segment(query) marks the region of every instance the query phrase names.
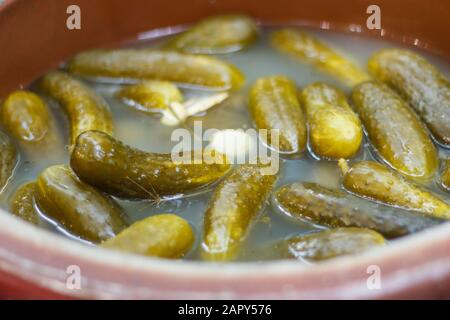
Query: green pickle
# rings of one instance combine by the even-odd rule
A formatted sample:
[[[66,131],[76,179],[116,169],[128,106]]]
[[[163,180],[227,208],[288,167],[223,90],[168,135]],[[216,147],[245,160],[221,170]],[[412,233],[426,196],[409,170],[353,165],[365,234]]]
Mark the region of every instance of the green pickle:
[[[343,175],[343,186],[350,192],[365,198],[406,209],[418,211],[431,216],[439,218],[450,219],[450,205],[436,195],[417,185],[408,181],[402,176],[394,171],[383,165],[373,161],[362,161],[355,164],[349,169],[344,160],[340,160],[339,164]]]
[[[343,81],[348,85],[353,86],[362,82],[369,80],[370,76],[352,62],[339,54],[314,37],[302,31],[293,29],[284,29],[279,31],[274,32],[272,36],[272,44],[278,49],[316,67],[321,70],[334,76]]]
[[[4,133],[0,131],[0,193],[1,193],[13,175],[14,171],[19,159],[19,156],[15,146],[9,137]]]
[[[332,228],[345,227],[355,227],[366,228],[374,230],[388,238],[394,238],[417,232],[444,222],[447,220],[425,216],[419,213],[386,206],[364,200],[345,193],[339,190],[328,188],[315,183],[301,182],[284,185],[276,191],[273,201],[276,206],[285,214],[295,219],[310,222],[315,224]]]
[[[371,81],[362,84],[354,88],[352,96],[355,110],[359,115],[363,123],[371,143],[383,160],[393,168],[407,177],[419,180],[428,180],[434,176],[438,168],[438,160],[437,151],[424,126],[418,117],[405,101],[387,86],[381,83]]]
[[[225,175],[231,167],[225,156],[217,153],[212,155],[213,159],[220,160],[213,163],[205,161],[195,162],[208,155],[199,151],[187,152],[183,156],[188,155],[191,162],[173,161],[172,154],[162,154],[146,152],[132,148],[123,144],[105,133],[96,131],[89,131],[80,135],[76,143],[71,156],[71,166],[80,178],[103,191],[118,197],[130,199],[157,199],[161,196],[182,194],[203,187],[216,181]]]
[[[450,148],[450,86],[449,82],[442,73],[425,59],[419,55],[408,50],[396,49],[385,49],[374,54],[370,59],[368,63],[368,68],[373,75],[393,88],[403,96],[421,117],[428,127],[436,141],[444,147]]]
[[[235,258],[238,253],[240,245],[245,239],[258,215],[262,210],[276,180],[276,175],[265,175],[261,173],[262,165],[242,165],[237,168],[217,186],[212,195],[204,219],[204,231],[202,251],[202,256],[204,260],[221,261],[231,260]]]
[[[37,192],[37,186],[35,180],[24,184],[17,189],[13,195],[10,201],[10,209],[12,213],[26,221],[32,224],[36,225],[40,225],[40,217],[38,211],[35,206],[35,196]]]
[[[174,51],[166,51],[139,49],[122,49],[113,51],[99,50],[86,52],[78,54],[68,62],[68,70],[72,73],[85,76],[101,78],[106,79],[110,78],[122,80],[128,80],[132,79],[143,80],[163,80],[191,86],[204,87],[220,90],[237,89],[241,87],[244,81],[244,76],[237,68],[232,65],[220,60],[212,57],[181,53]]]
[[[258,129],[264,129],[268,130],[267,143],[281,152],[286,153],[299,153],[304,151],[306,143],[306,124],[304,115],[298,99],[297,89],[294,82],[286,77],[282,76],[271,76],[258,79],[251,88],[249,99],[249,109],[254,122]],[[271,138],[272,136],[270,130],[279,130],[279,139],[278,143],[274,143]]]
[[[129,227],[121,232],[115,237],[105,241],[101,245],[101,247],[121,251],[148,256],[174,259],[183,257],[191,249],[195,239],[195,236],[191,226],[186,220],[173,214],[160,214],[148,217],[133,224]]]
[[[44,101],[37,95],[28,91],[19,90],[10,94],[3,103],[1,109],[1,121],[3,125],[10,134],[17,139],[22,141],[33,142],[39,141],[43,139],[49,131],[50,123],[50,117],[48,107]]]
[[[441,175],[440,179],[441,185],[445,190],[450,192],[450,158],[444,161],[443,169]]]
[[[309,144],[314,154],[319,157],[331,159],[350,158],[354,156],[360,148],[363,135],[361,124],[359,119],[348,104],[345,94],[339,90],[331,86],[324,83],[313,83],[304,88],[302,92],[302,100],[306,115],[308,124],[309,136]]]
[[[71,143],[74,143],[80,133],[90,130],[96,130],[105,132],[109,134],[113,134],[113,120],[109,107],[101,96],[80,81],[74,78],[68,74],[63,72],[56,71],[49,73],[43,77],[40,84],[43,91],[50,96],[56,99],[63,106],[70,120],[71,134]]]
[[[70,168],[64,165],[56,165],[46,169],[38,176],[37,183],[36,203],[43,214],[60,224],[73,234],[81,238],[95,243],[103,241],[116,235],[126,227],[127,223],[120,207],[110,198],[79,179]]]
[[[171,104],[175,102],[180,103],[183,101],[183,97],[180,91],[173,83],[165,81],[158,81],[146,81],[133,85],[123,87],[117,94],[118,97],[128,105],[140,111],[151,113],[160,112],[164,110],[170,110]]]
[[[222,15],[206,19],[196,24],[187,30],[169,40],[165,47],[185,52],[199,54],[217,54],[235,52],[255,42],[258,37],[258,30],[255,22],[251,18],[240,15]]]
[[[342,256],[361,253],[375,248],[384,246],[386,243],[384,238],[378,233],[369,229],[357,228],[339,228],[330,230],[293,237],[286,240],[288,253],[291,257],[309,262],[319,262],[325,260]]]

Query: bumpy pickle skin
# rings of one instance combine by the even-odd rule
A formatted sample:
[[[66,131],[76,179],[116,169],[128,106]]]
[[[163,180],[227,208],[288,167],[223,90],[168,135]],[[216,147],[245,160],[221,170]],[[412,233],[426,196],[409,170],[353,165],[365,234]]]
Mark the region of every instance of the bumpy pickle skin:
[[[438,168],[438,158],[436,148],[429,136],[425,127],[417,116],[404,100],[386,85],[375,81],[370,81],[355,87],[352,94],[354,109],[359,115],[368,135],[370,141],[381,158],[390,166],[402,174],[413,179],[425,181],[431,179],[435,174]]]
[[[254,20],[246,16],[240,15],[221,15],[208,18],[196,24],[187,30],[169,40],[165,47],[189,53],[200,54],[217,54],[228,53],[238,51],[248,46],[257,40],[258,36],[258,29]]]
[[[132,199],[148,199],[155,200],[162,196],[183,194],[200,188],[210,184],[223,177],[231,169],[226,157],[217,153],[213,155],[214,159],[221,160],[208,164],[205,160],[200,163],[186,163],[182,161],[172,161],[172,154],[162,154],[146,152],[132,148],[123,144],[105,133],[96,131],[89,131],[80,135],[71,155],[71,167],[81,179],[107,193],[121,198]],[[195,151],[188,154],[193,161],[201,160],[207,154]]]
[[[125,102],[128,105],[142,112],[149,113],[161,112],[165,110],[170,110],[172,102],[182,103],[183,97],[179,90],[173,83],[165,81],[154,81],[145,81],[137,84],[124,87],[117,93],[118,98]]]
[[[212,261],[224,261],[233,260],[238,253],[240,246],[245,239],[258,215],[262,210],[276,180],[276,175],[265,175],[261,174],[261,165],[242,165],[237,168],[217,186],[212,195],[204,219],[204,231],[202,249],[202,259]]]
[[[218,90],[239,89],[242,85],[245,79],[243,74],[234,66],[218,59],[212,57],[181,53],[174,51],[122,49],[113,51],[99,50],[86,52],[78,54],[68,62],[68,70],[72,73],[84,76],[102,78],[105,80],[110,79],[128,80],[132,79],[137,80],[163,80],[196,87],[201,87]]]
[[[195,239],[195,236],[191,226],[186,220],[173,214],[159,214],[140,220],[121,232],[115,237],[108,240],[102,243],[100,247],[131,253],[148,256],[155,257],[176,259],[182,257],[188,253],[192,247]]]
[[[15,192],[10,200],[10,209],[13,214],[30,223],[36,225],[40,225],[40,217],[38,212],[35,206],[35,196],[37,192],[37,186],[35,180],[24,184],[19,187]]]
[[[414,210],[430,216],[446,219],[450,219],[450,205],[436,195],[408,181],[402,176],[394,171],[383,165],[373,161],[363,161],[356,163],[349,169],[344,160],[340,160],[339,164],[343,175],[343,185],[346,190],[356,195],[372,200],[406,209]]]
[[[109,107],[104,99],[94,91],[80,81],[68,74],[63,72],[55,71],[47,74],[42,78],[40,85],[41,89],[47,94],[58,101],[65,110],[70,120],[71,134],[71,144],[75,143],[77,136],[83,132],[90,130],[96,130],[105,132],[109,134],[113,134],[113,120]]]
[[[328,230],[316,233],[293,237],[287,240],[286,239],[288,252],[291,257],[313,263],[342,256],[361,253],[375,248],[384,246],[386,243],[384,238],[378,233],[369,229],[357,228],[336,228],[338,229]]]
[[[363,200],[336,189],[331,189],[315,183],[305,182],[302,183],[298,182],[283,186],[276,191],[274,196],[273,201],[277,208],[287,215],[294,219],[304,221],[323,226],[332,228],[345,227],[356,227],[372,229],[378,232],[388,238],[394,238],[417,232],[444,222],[447,220],[425,216],[419,213],[386,206]]]
[[[309,135],[309,143],[312,150],[315,155],[321,158],[333,159],[350,158],[354,156],[360,148],[363,132],[360,120],[348,104],[345,94],[341,91],[331,86],[324,83],[313,83],[304,88],[301,93],[302,103],[305,110],[308,125]]]
[[[69,167],[64,165],[56,165],[46,169],[38,176],[37,183],[36,203],[43,214],[61,225],[74,235],[91,242],[97,243],[115,236],[128,225],[120,208],[112,199],[98,191],[89,185],[81,181]]]
[[[373,75],[393,88],[404,97],[420,116],[427,125],[433,136],[438,143],[447,148],[450,148],[450,83],[440,71],[431,64],[424,58],[417,54],[407,50],[397,49],[384,49],[374,54],[370,59],[368,63],[369,70]]]
[[[249,110],[256,127],[260,129],[273,130],[279,130],[279,139],[278,146],[274,146],[271,140],[271,135],[268,133],[267,143],[282,153],[293,154],[300,153],[304,151],[306,143],[306,120],[298,98],[297,89],[294,82],[286,77],[282,76],[272,76],[258,79],[251,88],[249,96]]]
[[[1,107],[1,122],[9,133],[15,138],[21,141],[30,142],[34,142],[42,140],[45,137],[49,130],[50,124],[50,117],[48,107],[44,101],[37,95],[28,91],[19,90],[12,93],[6,98]]]
[[[0,193],[1,193],[14,173],[14,171],[19,159],[19,155],[17,151],[16,147],[8,136],[4,133],[0,131]]]
[[[370,79],[369,75],[348,59],[342,56],[314,37],[302,31],[293,29],[284,29],[279,31],[274,32],[272,36],[272,43],[278,50],[300,59],[304,62],[309,63],[322,71],[330,74],[344,82],[350,87]]]
[[[450,192],[450,158],[445,160],[440,178],[440,182],[442,187],[448,192]]]

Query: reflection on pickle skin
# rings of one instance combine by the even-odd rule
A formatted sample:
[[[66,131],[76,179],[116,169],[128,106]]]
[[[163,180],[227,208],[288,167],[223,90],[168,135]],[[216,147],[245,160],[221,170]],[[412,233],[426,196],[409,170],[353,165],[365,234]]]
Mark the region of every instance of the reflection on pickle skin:
[[[448,192],[450,192],[450,158],[444,160],[444,163],[440,179],[441,186]]]
[[[338,229],[329,230],[293,237],[285,241],[288,252],[288,256],[309,262],[317,262],[341,256],[361,253],[377,247],[384,246],[386,243],[384,238],[378,233],[369,229],[357,228],[336,228]]]
[[[133,224],[129,227],[121,232],[115,237],[108,240],[102,243],[100,247],[121,251],[148,256],[174,259],[183,257],[192,248],[195,238],[194,232],[188,222],[182,218],[172,214],[160,214],[148,217]]]
[[[28,91],[19,90],[12,93],[7,97],[1,106],[1,122],[9,133],[15,138],[21,141],[30,142],[34,142],[42,140],[49,131],[50,119],[48,107],[44,101],[37,95]]]
[[[450,83],[440,71],[419,55],[407,50],[397,49],[384,49],[374,54],[370,59],[368,63],[368,68],[373,75],[390,86],[403,96],[408,103],[412,106],[426,124],[437,142],[444,147],[450,148]]]
[[[96,243],[103,241],[116,235],[128,225],[121,209],[115,201],[87,184],[81,181],[69,167],[64,165],[56,165],[46,169],[38,176],[37,183],[36,203],[44,215],[63,227],[72,234],[82,239]]]
[[[383,165],[373,161],[361,161],[348,168],[343,158],[339,163],[343,176],[343,185],[346,190],[361,197],[410,210],[414,210],[433,217],[446,219],[450,219],[450,205],[433,193],[407,180],[402,176],[394,171]]]
[[[242,165],[237,168],[217,186],[212,195],[204,219],[204,232],[202,250],[202,257],[204,260],[217,261],[222,261],[233,260],[238,253],[241,245],[247,236],[254,223],[257,216],[262,210],[277,179],[277,175],[265,175],[261,174],[261,165]]]
[[[88,131],[79,136],[73,150],[70,163],[72,168],[81,179],[107,193],[121,198],[134,200],[141,199],[149,199],[156,202],[160,201],[165,196],[180,195],[197,190],[219,180],[228,173],[230,166],[225,156],[213,152],[213,158],[222,161],[210,164],[203,162],[198,164],[194,163],[177,163],[172,160],[172,154],[163,154],[146,152],[127,146],[103,132],[95,131]],[[207,154],[200,151],[186,152],[193,159],[199,158],[204,160]]]
[[[36,225],[40,225],[40,217],[38,212],[35,207],[35,197],[37,190],[37,186],[35,180],[24,184],[17,188],[10,200],[10,209],[12,213],[24,220],[32,224]]]
[[[78,54],[68,62],[67,68],[69,72],[84,76],[123,79],[154,80],[161,80],[218,90],[238,89],[243,85],[245,78],[243,74],[234,66],[218,59],[212,57],[180,53],[173,51],[168,51],[147,49],[122,49],[120,50],[100,50],[90,51]]]
[[[283,186],[276,191],[273,198],[273,204],[285,214],[295,220],[306,221],[315,224],[332,228],[345,227],[356,227],[372,229],[380,233],[387,238],[394,238],[421,231],[425,229],[440,224],[446,220],[426,216],[419,213],[374,203],[345,193],[337,189],[331,189],[315,183],[305,182],[301,183],[299,182]]]
[[[309,133],[309,144],[314,154],[320,158],[332,159],[351,158],[359,151],[363,135],[361,124],[359,119],[348,104],[345,94],[339,90],[331,86],[324,83],[313,83],[303,89],[301,95],[304,108],[306,113]]]
[[[344,82],[349,86],[353,86],[370,79],[370,76],[363,71],[352,62],[347,59],[312,36],[302,31],[294,29],[284,29],[279,31],[274,32],[272,36],[272,44],[281,51],[300,59],[304,62],[312,64],[319,69],[336,77]]]
[[[194,25],[184,32],[175,36],[166,43],[164,47],[189,53],[200,54],[223,54],[238,51],[250,45],[258,39],[258,29],[254,20],[246,16],[240,15],[221,15],[208,18]]]
[[[15,145],[13,143],[9,136],[4,133],[0,130],[0,193],[2,192],[7,184],[14,174],[15,169],[19,160],[19,155]]]
[[[426,128],[414,112],[403,99],[386,85],[375,81],[369,81],[354,87],[352,95],[354,109],[359,115],[364,126],[369,139],[379,156],[391,167],[407,177],[421,181],[426,181],[433,178],[438,168],[438,157],[436,148],[429,136]]]
[[[258,79],[251,88],[249,96],[249,110],[257,129],[275,130],[279,130],[279,138],[278,147],[271,139],[270,133],[267,138],[267,144],[282,153],[289,154],[298,154],[304,151],[306,143],[306,120],[299,102],[297,89],[294,82],[286,77],[282,76],[272,76]]]
[[[165,110],[170,110],[172,102],[182,103],[183,97],[179,90],[173,83],[164,81],[145,81],[134,85],[125,86],[117,92],[117,96],[128,105],[140,111],[148,113],[162,112]]]
[[[70,120],[71,134],[71,144],[75,143],[77,137],[82,133],[89,130],[96,130],[105,132],[109,134],[113,134],[113,120],[109,107],[102,97],[93,90],[83,83],[65,72],[54,71],[47,74],[43,77],[40,83],[40,88],[47,94],[59,102],[66,112]]]

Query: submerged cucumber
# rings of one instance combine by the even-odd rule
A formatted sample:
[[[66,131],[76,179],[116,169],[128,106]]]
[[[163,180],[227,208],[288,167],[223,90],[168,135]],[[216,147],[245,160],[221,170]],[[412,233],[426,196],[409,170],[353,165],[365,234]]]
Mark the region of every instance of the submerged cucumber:
[[[277,207],[285,214],[293,218],[332,228],[341,227],[358,227],[371,229],[376,231],[388,238],[398,237],[417,232],[444,222],[447,220],[425,216],[419,213],[386,206],[363,200],[335,189],[330,189],[315,183],[304,182],[302,183],[298,182],[283,186],[277,190],[273,200]]]
[[[241,165],[235,169],[232,173],[217,186],[211,197],[204,219],[204,231],[202,251],[203,258],[207,260],[230,260],[234,259],[238,252],[240,246],[246,237],[258,214],[262,210],[276,180],[276,175],[263,175],[261,172],[262,166],[258,165]]]
[[[122,198],[135,199],[153,199],[161,196],[182,194],[194,190],[212,183],[223,177],[230,168],[225,157],[217,153],[213,156],[221,162],[209,164],[205,161],[206,153],[196,152],[186,152],[194,162],[196,158],[203,161],[197,164],[192,162],[186,163],[173,162],[171,154],[162,154],[146,152],[126,146],[105,133],[97,131],[89,131],[79,135],[71,156],[71,166],[78,176],[83,180],[105,192]]]

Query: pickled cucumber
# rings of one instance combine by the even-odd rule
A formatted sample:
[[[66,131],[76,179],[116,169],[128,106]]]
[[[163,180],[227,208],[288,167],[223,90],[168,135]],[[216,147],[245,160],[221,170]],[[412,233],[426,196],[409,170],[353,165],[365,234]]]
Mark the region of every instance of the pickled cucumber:
[[[289,79],[283,76],[273,76],[258,79],[252,87],[250,92],[249,103],[249,109],[255,124],[258,129],[279,130],[279,146],[274,146],[271,140],[270,130],[266,142],[273,147],[284,153],[299,153],[304,151],[306,142],[306,127],[305,118],[298,99],[295,83]]]
[[[11,177],[13,176],[15,168],[18,162],[19,156],[15,146],[12,142],[10,138],[4,133],[0,131],[0,193],[1,193]]]
[[[425,216],[419,213],[381,205],[363,200],[335,189],[330,189],[315,183],[301,182],[285,185],[277,190],[274,197],[274,204],[284,213],[293,218],[332,228],[343,227],[358,227],[371,229],[376,231],[388,238],[394,238],[417,232],[439,224],[447,220]]]
[[[372,161],[362,161],[354,164],[349,170],[344,160],[340,161],[340,165],[343,176],[343,186],[350,192],[362,197],[407,209],[418,211],[424,214],[440,218],[450,219],[450,205],[441,199],[436,195],[408,181],[402,176],[383,165]]]
[[[237,89],[244,83],[244,77],[238,69],[232,65],[215,58],[211,57],[187,54],[171,51],[167,51],[126,49],[109,51],[100,50],[81,53],[77,55],[69,61],[67,67],[70,72],[75,74],[92,77],[112,78],[126,80],[134,79],[141,80],[145,79],[150,80],[165,80],[191,86],[204,87],[220,90]]]
[[[235,52],[251,44],[257,39],[258,35],[256,23],[250,18],[242,15],[222,15],[208,18],[196,24],[184,32],[171,39],[165,46],[169,48],[185,52],[200,54],[215,54]]]
[[[45,102],[37,95],[31,92],[19,90],[10,94],[3,103],[1,109],[1,122],[9,133],[14,137],[22,141],[34,142],[42,140],[45,137],[49,130],[50,122],[49,110]]]
[[[137,84],[124,87],[116,95],[128,105],[140,111],[150,113],[161,112],[165,110],[170,110],[172,103],[176,102],[181,103],[183,99],[181,92],[178,89],[173,83],[165,81],[147,81]]]
[[[450,148],[450,86],[449,82],[441,72],[422,57],[408,50],[394,49],[385,49],[374,54],[368,62],[368,68],[372,74],[389,85],[403,96],[421,117],[428,127],[437,142],[445,147]]]
[[[258,214],[262,210],[276,180],[276,175],[265,175],[261,174],[261,165],[241,165],[235,169],[232,173],[217,186],[210,200],[205,214],[204,223],[204,231],[202,253],[204,259],[217,261],[234,259],[239,249],[240,245],[246,237]]]
[[[324,83],[314,83],[304,88],[302,92],[302,100],[306,115],[308,124],[309,136],[309,144],[314,154],[320,157],[332,159],[347,158],[353,157],[359,150],[362,139],[363,133],[360,121],[348,104],[345,94],[339,90],[331,86]]]
[[[37,180],[37,186],[36,201],[40,210],[48,217],[65,227],[68,231],[81,238],[93,242],[100,242],[116,235],[127,226],[127,224],[119,206],[110,198],[104,195],[92,187],[79,180],[69,167],[62,165],[57,165],[45,169],[39,176]]]
[[[441,184],[443,188],[450,192],[450,158],[444,161],[444,164],[440,179]]]
[[[354,88],[352,96],[354,103],[354,107],[364,125],[370,141],[383,160],[393,168],[402,174],[410,178],[421,180],[426,180],[432,178],[435,174],[438,167],[438,162],[437,151],[433,143],[429,137],[426,129],[414,112],[397,94],[384,84],[376,82],[366,82]]]
[[[172,155],[144,152],[125,145],[102,132],[94,131],[88,131],[79,136],[71,156],[71,166],[78,176],[85,181],[101,190],[118,197],[132,199],[156,199],[161,196],[180,194],[191,191],[209,184],[224,176],[228,172],[230,165],[225,157],[217,154],[213,155],[215,159],[219,159],[223,162],[210,164],[202,163],[179,163],[172,161]],[[188,154],[194,161],[206,155],[197,150]]]
[[[352,62],[324,44],[314,37],[299,30],[291,29],[284,29],[273,33],[272,38],[272,42],[275,47],[280,50],[313,65],[319,69],[334,76],[343,81],[348,85],[353,86],[370,79],[369,75],[367,74]]]
[[[181,258],[190,250],[194,242],[194,233],[189,223],[184,219],[173,214],[158,214],[160,215],[151,216],[135,223],[121,232],[115,237],[105,241],[101,245],[102,247],[132,253],[148,256],[167,258]]]
[[[287,247],[289,252],[292,257],[310,262],[318,262],[324,260],[346,255],[361,253],[377,247],[384,246],[385,242],[384,238],[376,232],[368,229],[356,228],[339,228],[310,234],[293,237],[287,240]]]
[[[112,134],[113,130],[113,122],[110,110],[104,99],[91,89],[80,81],[65,73],[56,71],[51,72],[44,76],[41,82],[41,87],[45,93],[59,101],[67,113],[70,120],[71,132],[71,144],[75,143],[77,136],[83,132],[90,130],[97,130]]]
[[[37,191],[37,187],[36,182],[32,181],[22,185],[15,192],[10,201],[10,209],[12,213],[26,221],[35,225],[40,225],[40,219],[39,214],[35,206],[35,196]]]

